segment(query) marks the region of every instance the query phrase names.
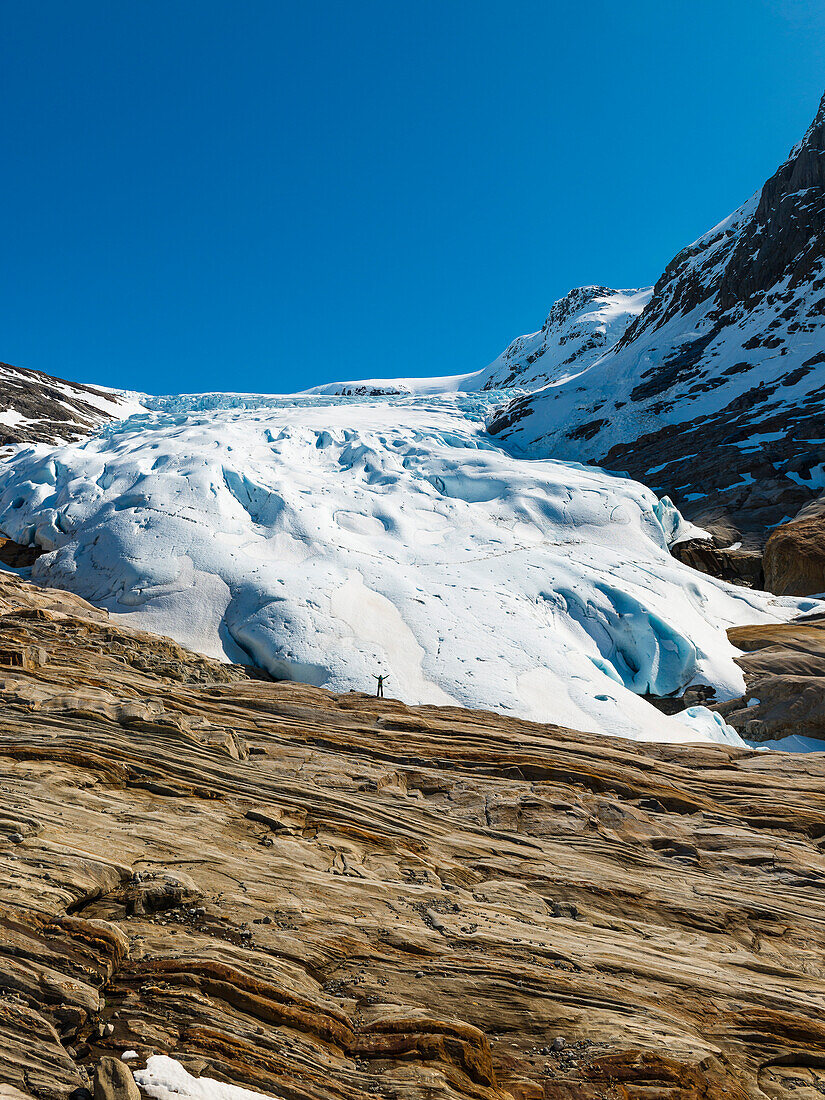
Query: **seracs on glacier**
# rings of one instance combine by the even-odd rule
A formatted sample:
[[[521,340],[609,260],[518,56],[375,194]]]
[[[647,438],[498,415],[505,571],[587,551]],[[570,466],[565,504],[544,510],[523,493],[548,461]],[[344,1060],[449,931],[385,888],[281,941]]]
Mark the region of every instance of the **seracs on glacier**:
[[[814,604],[727,586],[671,558],[667,543],[687,533],[677,512],[640,484],[577,463],[513,458],[484,431],[484,417],[501,394],[454,394],[437,397],[347,398],[210,395],[150,400],[156,408],[113,425],[81,444],[22,447],[6,462],[0,482],[0,527],[21,542],[35,541],[48,550],[34,566],[33,579],[72,590],[139,627],[166,633],[192,648],[338,691],[374,689],[373,673],[388,672],[387,693],[405,701],[482,707],[574,728],[660,741],[741,741],[706,710],[668,719],[639,697],[643,693],[670,694],[693,682],[712,683],[724,695],[739,695],[744,686],[725,627],[790,617]]]

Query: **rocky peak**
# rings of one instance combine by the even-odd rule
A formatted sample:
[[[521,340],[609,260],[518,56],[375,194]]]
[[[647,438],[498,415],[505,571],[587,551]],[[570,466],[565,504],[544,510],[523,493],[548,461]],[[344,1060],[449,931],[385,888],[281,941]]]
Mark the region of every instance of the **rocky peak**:
[[[626,328],[643,309],[651,294],[651,288],[617,290],[598,285],[575,287],[553,304],[540,330],[517,338],[480,374],[481,387],[487,390],[517,386],[532,390],[543,386],[567,374],[578,373],[590,365],[619,340]]]
[[[825,98],[807,132],[761,190],[724,221],[675,255],[655,284],[649,303],[606,351],[575,377],[558,379],[550,389],[514,400],[493,419],[489,429],[516,444],[521,452],[578,460],[629,473],[661,493],[667,493],[689,517],[760,545],[770,527],[791,516],[822,491],[825,481],[822,442],[825,437]]]

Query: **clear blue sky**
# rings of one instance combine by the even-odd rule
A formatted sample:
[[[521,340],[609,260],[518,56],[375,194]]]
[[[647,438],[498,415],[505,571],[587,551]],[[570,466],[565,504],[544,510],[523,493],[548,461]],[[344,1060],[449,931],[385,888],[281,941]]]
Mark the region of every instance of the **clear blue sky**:
[[[2,360],[75,379],[158,392],[233,389],[279,392],[338,378],[455,373],[483,367],[514,336],[539,327],[552,301],[574,285],[596,282],[625,287],[652,282],[673,253],[725,216],[759,186],[801,136],[825,86],[825,4],[803,0],[591,0],[586,4],[523,0],[231,0],[39,0],[31,2],[0,2],[2,113]]]

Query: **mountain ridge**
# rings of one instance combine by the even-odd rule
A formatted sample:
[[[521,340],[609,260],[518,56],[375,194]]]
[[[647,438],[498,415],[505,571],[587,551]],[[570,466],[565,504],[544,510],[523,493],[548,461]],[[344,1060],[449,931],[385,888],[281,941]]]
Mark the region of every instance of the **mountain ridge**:
[[[42,372],[0,363],[0,447],[12,447],[22,443],[46,443],[71,442],[90,434],[106,422],[114,421],[137,410],[139,406],[133,395],[87,384],[75,383]]]
[[[792,516],[825,488],[822,446],[825,434],[825,96],[806,134],[762,188],[736,211],[674,257],[655,284],[649,303],[609,351],[579,377],[513,399],[489,422],[489,429],[521,453],[593,463],[632,475],[660,493],[668,493],[695,523],[759,544],[772,526]]]

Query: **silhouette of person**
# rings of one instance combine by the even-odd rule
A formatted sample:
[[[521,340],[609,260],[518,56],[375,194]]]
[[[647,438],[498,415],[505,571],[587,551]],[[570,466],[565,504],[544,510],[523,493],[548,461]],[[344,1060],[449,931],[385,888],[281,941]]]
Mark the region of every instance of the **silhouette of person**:
[[[388,674],[377,675],[373,674],[373,678],[377,680],[376,698],[384,698],[383,683],[388,678]]]

